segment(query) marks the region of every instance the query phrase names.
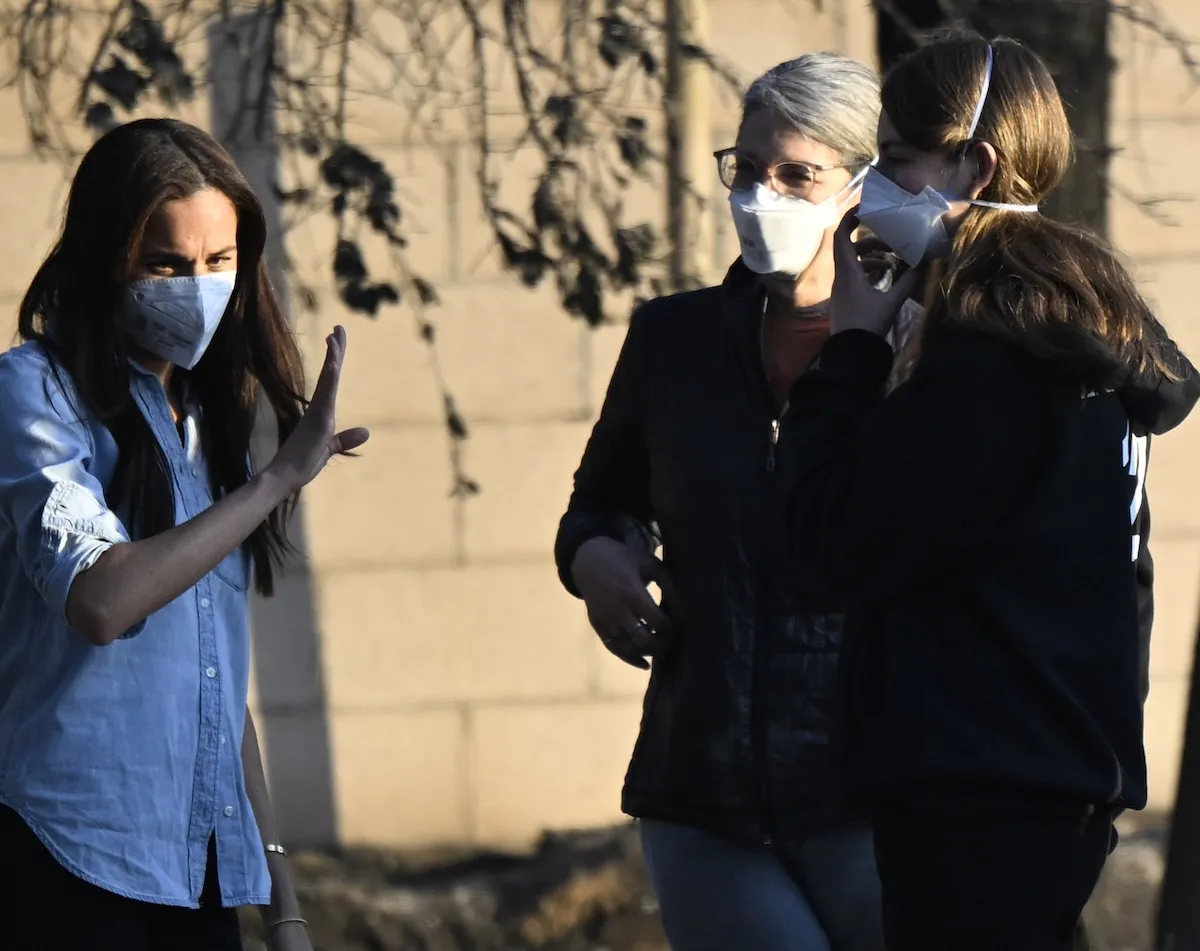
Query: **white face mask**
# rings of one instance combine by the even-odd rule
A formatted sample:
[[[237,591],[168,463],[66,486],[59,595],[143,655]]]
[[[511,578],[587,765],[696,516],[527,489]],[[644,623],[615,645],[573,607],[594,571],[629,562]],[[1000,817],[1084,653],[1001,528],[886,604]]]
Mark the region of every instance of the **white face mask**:
[[[733,191],[730,195],[730,205],[741,249],[742,260],[752,272],[762,275],[782,274],[792,278],[800,276],[809,267],[819,249],[825,233],[840,222],[843,211],[842,203],[846,195],[855,189],[865,173],[860,173],[840,192],[819,203],[781,195],[762,183],[756,183],[753,189]]]
[[[194,277],[160,278],[134,282],[126,288],[122,305],[125,327],[136,343],[146,350],[171,363],[189,370],[195,367],[210,344],[233,294],[237,272],[220,272]]]
[[[860,222],[891,248],[893,252],[910,266],[915,266],[923,261],[945,256],[951,244],[943,218],[952,208],[952,200],[928,185],[915,195],[872,168],[868,172],[863,185],[857,216]],[[993,68],[993,50],[989,44],[986,73],[979,100],[967,136],[968,140],[974,137],[986,100]],[[1013,211],[1036,213],[1039,206],[968,200],[968,204]]]

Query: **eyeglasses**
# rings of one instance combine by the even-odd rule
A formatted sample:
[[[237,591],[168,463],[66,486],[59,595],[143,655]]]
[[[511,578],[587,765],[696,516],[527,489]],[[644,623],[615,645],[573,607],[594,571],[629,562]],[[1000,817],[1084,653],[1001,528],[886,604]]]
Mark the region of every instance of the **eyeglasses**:
[[[767,178],[780,194],[798,198],[806,198],[816,183],[816,173],[832,170],[855,168],[864,163],[853,163],[824,166],[801,162],[781,162],[766,168]],[[717,162],[719,179],[726,188],[732,190],[748,190],[763,179],[763,174],[758,165],[747,157],[738,153],[737,148],[727,148],[713,153]]]

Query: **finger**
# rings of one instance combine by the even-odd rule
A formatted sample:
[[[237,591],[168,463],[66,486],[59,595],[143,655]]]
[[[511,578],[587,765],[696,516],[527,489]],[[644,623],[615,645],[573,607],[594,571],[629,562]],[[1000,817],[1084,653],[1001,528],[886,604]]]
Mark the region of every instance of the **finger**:
[[[921,267],[911,267],[905,269],[896,278],[886,294],[889,299],[895,301],[898,307],[904,300],[917,294],[925,277],[925,269]]]
[[[606,623],[589,611],[589,618],[606,649],[619,659],[639,669],[648,670],[650,665],[644,657],[638,654],[625,635],[622,629],[622,624],[632,625],[635,621],[629,620],[619,623]]]
[[[652,632],[645,622],[640,619],[631,619],[624,625],[621,637],[629,650],[643,658],[654,655],[660,652],[665,642],[660,636]]]
[[[678,603],[676,592],[672,576],[661,559],[653,556],[647,556],[641,567],[641,575],[645,581],[655,583],[663,593],[664,600],[671,603]]]
[[[859,253],[853,239],[853,233],[858,228],[857,205],[845,214],[834,235],[833,248],[836,273],[841,274],[857,272],[861,275],[861,266],[859,260]]]
[[[331,455],[347,454],[360,447],[369,440],[370,434],[368,429],[361,427],[357,427],[340,432],[332,437],[330,449]]]
[[[312,403],[335,400],[337,387],[339,382],[345,341],[345,330],[340,326],[336,326],[333,332],[326,339],[326,355],[313,394]]]

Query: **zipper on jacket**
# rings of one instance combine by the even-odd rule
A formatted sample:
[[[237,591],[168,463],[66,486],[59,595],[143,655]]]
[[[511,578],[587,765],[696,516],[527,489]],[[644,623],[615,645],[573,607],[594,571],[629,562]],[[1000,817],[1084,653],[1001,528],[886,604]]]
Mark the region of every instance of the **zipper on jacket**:
[[[783,416],[788,412],[788,404],[786,400],[778,416],[770,421],[770,433],[766,466],[766,472],[774,472],[776,467],[776,460],[775,456],[781,428],[781,423]]]

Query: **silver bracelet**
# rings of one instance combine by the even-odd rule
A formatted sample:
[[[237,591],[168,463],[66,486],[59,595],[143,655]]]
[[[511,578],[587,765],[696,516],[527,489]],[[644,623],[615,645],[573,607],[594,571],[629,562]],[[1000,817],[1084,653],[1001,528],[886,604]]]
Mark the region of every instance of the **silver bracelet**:
[[[264,845],[265,852],[277,854],[283,857],[287,857],[288,853],[286,849],[282,845],[270,843]]]
[[[298,917],[293,917],[289,918],[283,918],[269,925],[267,931],[272,931],[285,924],[292,923],[300,924],[307,927],[308,923],[305,919]]]

